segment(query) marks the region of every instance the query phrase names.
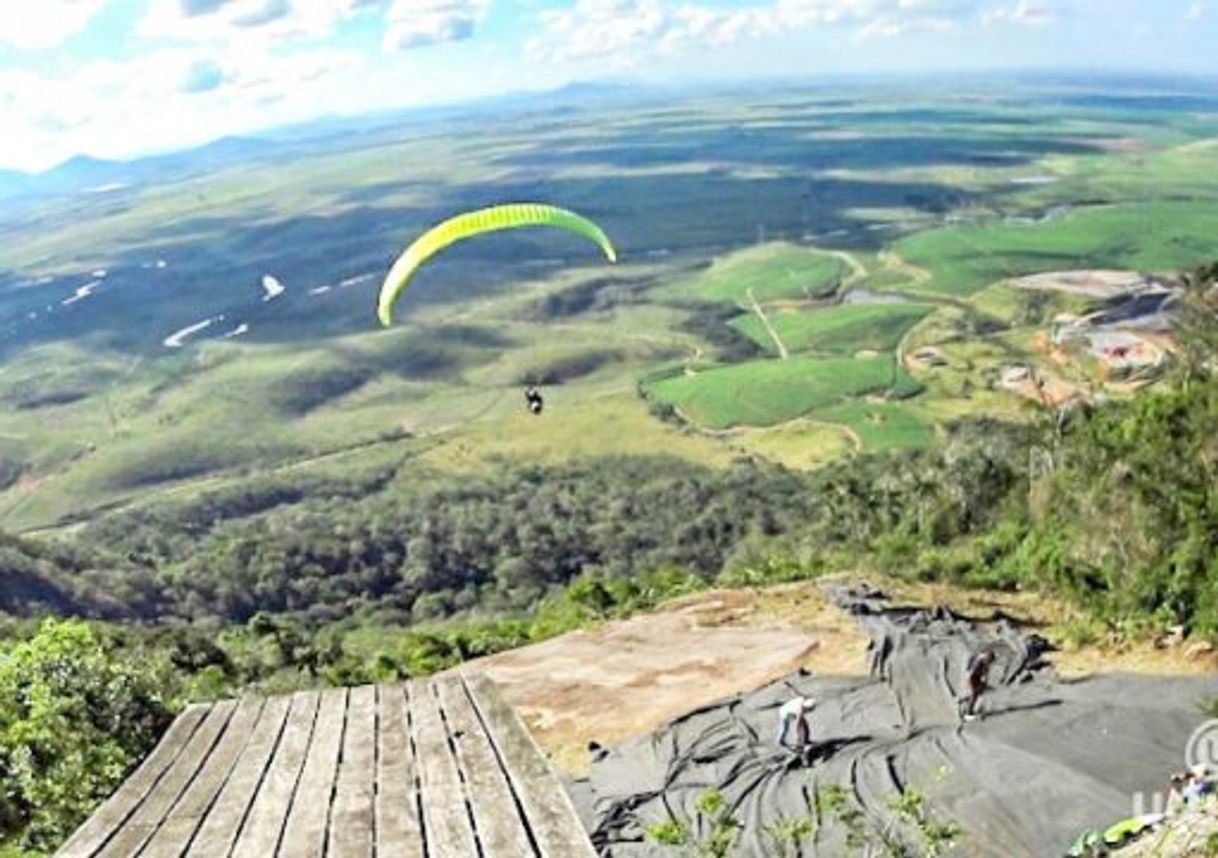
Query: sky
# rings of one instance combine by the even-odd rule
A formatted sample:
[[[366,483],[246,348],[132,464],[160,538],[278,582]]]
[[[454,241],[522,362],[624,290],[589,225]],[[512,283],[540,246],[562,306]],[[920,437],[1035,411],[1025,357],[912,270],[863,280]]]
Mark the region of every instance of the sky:
[[[451,102],[509,91],[541,89],[603,78],[678,81],[763,77],[1054,68],[1218,75],[1218,0],[37,0],[5,3],[0,20],[0,168],[41,171],[77,154],[120,159],[197,145],[212,139],[320,117]]]

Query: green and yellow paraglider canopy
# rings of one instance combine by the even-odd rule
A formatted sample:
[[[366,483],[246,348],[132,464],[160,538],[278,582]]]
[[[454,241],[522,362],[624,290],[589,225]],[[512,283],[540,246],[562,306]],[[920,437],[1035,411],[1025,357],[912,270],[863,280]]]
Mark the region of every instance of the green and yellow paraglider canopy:
[[[431,257],[448,246],[464,239],[495,231],[533,226],[561,227],[579,234],[598,244],[611,262],[616,262],[616,252],[603,230],[593,222],[573,212],[549,205],[533,203],[518,203],[494,206],[458,215],[431,228],[411,244],[395,262],[388,273],[380,290],[377,315],[384,326],[390,325],[395,303],[418,268]]]

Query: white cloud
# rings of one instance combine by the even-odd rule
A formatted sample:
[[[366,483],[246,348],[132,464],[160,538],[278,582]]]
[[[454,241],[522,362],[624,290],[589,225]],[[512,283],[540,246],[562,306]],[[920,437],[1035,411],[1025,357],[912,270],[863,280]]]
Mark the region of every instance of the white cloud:
[[[310,119],[327,112],[338,114],[469,97],[510,80],[527,80],[530,72],[493,61],[480,66],[407,52],[387,58],[310,43],[309,37],[330,35],[344,19],[361,14],[384,15],[386,27],[399,26],[400,46],[463,38],[478,24],[490,0],[398,2],[387,0],[150,0],[136,33],[144,38],[141,51],[125,59],[83,60],[68,58],[40,69],[0,68],[0,166],[42,170],[80,152],[102,158],[122,158],[195,145],[224,134],[239,134]],[[375,68],[376,86],[367,86]]]
[[[623,66],[646,60],[651,53],[667,54],[697,46],[723,46],[744,40],[825,27],[846,27],[857,36],[894,36],[913,30],[951,30],[988,20],[1027,24],[1047,23],[1048,13],[1032,0],[1017,0],[1014,5],[996,6],[992,0],[778,0],[730,9],[679,0],[576,0],[570,10],[541,12],[542,34],[528,42],[529,56],[540,61],[603,59]]]
[[[472,37],[479,22],[489,4],[489,0],[394,0],[385,17],[388,25],[383,44],[387,51],[413,49],[430,45],[464,40]]]
[[[1001,6],[986,13],[983,19],[987,24],[993,23],[1010,22],[1040,27],[1053,23],[1057,18],[1044,4],[1028,0],[1019,0],[1010,6]]]
[[[7,132],[0,136],[0,164],[40,170],[82,151],[97,157],[113,158],[197,144],[223,133],[237,133],[315,116],[320,104],[343,104],[343,91],[351,86],[346,76],[361,62],[358,57],[330,50],[311,50],[282,55],[232,46],[216,52],[204,47],[157,50],[127,62],[95,61],[73,67],[69,73],[52,76],[18,70],[0,70],[0,124]]]
[[[151,0],[148,10],[140,22],[138,32],[144,37],[197,41],[225,41],[234,39],[259,42],[295,38],[321,39],[330,35],[339,21],[363,11],[383,7],[383,0]]]
[[[22,50],[37,50],[57,46],[84,28],[103,7],[107,0],[37,0],[23,3],[18,13],[13,11],[13,4],[0,14],[0,43],[8,44]]]
[[[1197,22],[1204,18],[1208,10],[1208,4],[1203,0],[1196,0],[1187,8],[1184,18],[1186,22]]]

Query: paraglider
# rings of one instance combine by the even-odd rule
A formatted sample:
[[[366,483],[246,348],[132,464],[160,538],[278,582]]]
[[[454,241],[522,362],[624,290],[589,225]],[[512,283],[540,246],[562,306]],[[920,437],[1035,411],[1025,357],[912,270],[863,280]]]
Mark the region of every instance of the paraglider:
[[[572,231],[598,244],[610,262],[616,262],[616,251],[602,229],[593,222],[576,213],[549,205],[534,203],[518,203],[494,206],[455,216],[430,229],[408,246],[389,271],[379,293],[378,316],[383,326],[390,325],[395,303],[418,268],[431,257],[448,246],[462,240],[495,231],[533,226],[550,226]]]
[[[535,386],[530,385],[525,392],[526,401],[530,412],[536,416],[540,416],[544,407],[544,401],[540,393]]]

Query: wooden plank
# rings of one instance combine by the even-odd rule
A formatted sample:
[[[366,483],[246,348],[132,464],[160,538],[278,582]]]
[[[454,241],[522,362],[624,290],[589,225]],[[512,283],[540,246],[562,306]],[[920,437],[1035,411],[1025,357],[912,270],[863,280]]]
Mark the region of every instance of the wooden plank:
[[[273,697],[266,701],[252,735],[213,806],[207,814],[190,848],[190,858],[220,858],[229,854],[232,845],[239,833],[278,742],[288,714],[290,699],[286,697]]]
[[[377,706],[377,687],[364,686],[350,690],[343,747],[329,826],[329,843],[326,855],[335,858],[373,858],[375,838],[375,801]]]
[[[379,689],[379,717],[377,767],[376,818],[376,841],[377,855],[405,858],[424,858],[424,841],[418,807],[415,760],[411,739],[406,686],[384,686]]]
[[[96,853],[122,824],[137,808],[184,747],[202,721],[210,707],[202,705],[195,705],[189,707],[175,719],[154,750],[137,769],[101,807],[82,825],[56,854],[65,858],[88,858]]]
[[[463,676],[475,707],[486,727],[514,791],[524,810],[534,838],[544,858],[596,858],[596,852],[566,793],[547,765],[539,749],[513,710],[505,703],[492,683],[479,673]]]
[[[231,700],[212,705],[203,723],[192,735],[188,743],[137,810],[98,854],[104,858],[127,858],[138,854],[152,836],[196,775],[230,719],[236,705]]]
[[[179,858],[184,854],[209,808],[229,777],[240,753],[246,747],[265,701],[261,697],[247,696],[240,701],[223,734],[200,771],[141,854],[141,858]]]
[[[244,826],[232,852],[233,858],[263,858],[276,854],[310,744],[320,697],[318,692],[303,691],[292,695],[288,718],[276,750],[252,804]]]
[[[432,681],[421,681],[412,686],[413,693],[411,697],[412,731],[420,776],[425,838],[430,858],[467,858],[478,854],[464,791],[455,759],[449,747],[447,731]]]
[[[484,728],[467,694],[459,676],[450,675],[436,680],[435,684],[456,752],[459,767],[466,785],[479,841],[485,858],[519,858],[536,855],[508,781]]]
[[[344,729],[348,694],[347,689],[328,689],[322,693],[312,740],[288,820],[279,854],[285,858],[313,857],[324,854],[329,813]]]

